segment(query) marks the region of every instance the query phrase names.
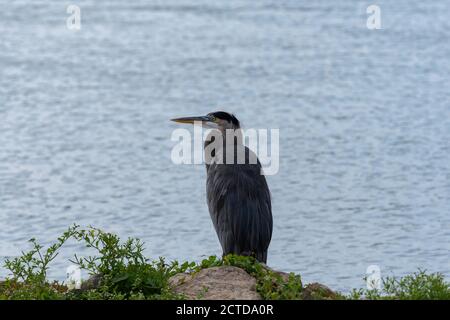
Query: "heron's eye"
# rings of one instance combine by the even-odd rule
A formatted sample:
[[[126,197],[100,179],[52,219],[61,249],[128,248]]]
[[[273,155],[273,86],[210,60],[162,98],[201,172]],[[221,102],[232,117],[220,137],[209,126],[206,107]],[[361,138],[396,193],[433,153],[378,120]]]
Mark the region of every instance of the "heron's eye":
[[[217,119],[215,116],[211,116],[211,121],[215,122]]]

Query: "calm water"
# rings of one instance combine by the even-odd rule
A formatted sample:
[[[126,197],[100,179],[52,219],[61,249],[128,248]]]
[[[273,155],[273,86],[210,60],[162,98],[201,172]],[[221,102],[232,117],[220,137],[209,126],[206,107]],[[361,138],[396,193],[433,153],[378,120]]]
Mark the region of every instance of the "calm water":
[[[33,236],[47,245],[74,222],[146,240],[148,256],[195,260],[221,252],[210,220],[205,201],[205,167],[172,165],[170,133],[178,126],[168,121],[170,117],[201,114],[221,109],[234,112],[245,126],[257,128],[280,128],[281,154],[279,174],[267,178],[273,195],[274,232],[268,263],[274,268],[301,273],[305,281],[318,281],[342,290],[365,285],[362,279],[369,264],[380,265],[382,275],[401,275],[424,268],[450,275],[450,96],[450,25],[448,1],[379,1],[383,30],[370,31],[366,27],[368,1],[225,1],[221,2],[182,0],[148,1],[75,1],[81,7],[82,29],[78,33],[66,29],[66,1],[0,1],[0,257],[11,257],[28,248],[26,241]],[[85,250],[71,242],[61,253],[51,271],[54,278],[63,278],[71,254]]]

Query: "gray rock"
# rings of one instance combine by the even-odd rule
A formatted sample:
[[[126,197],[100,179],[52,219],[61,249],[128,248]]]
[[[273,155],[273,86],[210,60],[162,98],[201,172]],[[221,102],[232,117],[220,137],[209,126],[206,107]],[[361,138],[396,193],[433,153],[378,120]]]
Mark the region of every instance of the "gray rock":
[[[231,266],[224,266],[220,267],[214,267],[201,270],[193,274],[178,274],[174,276],[169,280],[174,292],[185,295],[188,299],[220,300],[218,299],[231,300],[261,300],[260,296],[256,291],[256,279],[243,270],[239,268]]]

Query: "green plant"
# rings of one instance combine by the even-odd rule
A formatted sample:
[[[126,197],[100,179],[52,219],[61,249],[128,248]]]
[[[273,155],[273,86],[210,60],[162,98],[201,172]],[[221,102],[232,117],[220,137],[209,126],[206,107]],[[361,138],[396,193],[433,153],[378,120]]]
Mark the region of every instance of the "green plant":
[[[97,292],[105,294],[103,297],[109,293],[117,294],[119,298],[128,298],[132,297],[147,298],[157,298],[162,295],[175,298],[168,289],[168,282],[169,278],[177,273],[186,271],[191,265],[187,263],[180,265],[176,261],[168,265],[163,258],[155,261],[150,261],[143,255],[144,245],[139,239],[128,238],[124,243],[120,243],[120,238],[116,235],[104,232],[95,228],[91,228],[84,230],[77,230],[73,235],[76,240],[84,243],[89,248],[96,249],[97,255],[79,258],[76,254],[72,262],[78,265],[83,269],[87,270],[91,275],[98,275],[101,277],[100,286],[96,288]]]
[[[257,282],[257,290],[263,299],[270,300],[301,299],[301,296],[303,288],[301,277],[292,273],[288,275],[275,272],[258,262],[255,258],[244,256],[229,255],[224,257],[224,265],[232,265],[243,269],[256,278]]]
[[[26,252],[22,251],[22,255],[13,259],[7,259],[4,263],[4,267],[10,271],[11,276],[1,283],[0,288],[0,297],[14,299],[63,299],[63,293],[68,290],[57,282],[47,283],[47,273],[50,262],[54,260],[58,254],[58,251],[67,240],[73,236],[78,226],[71,227],[58,238],[56,243],[50,246],[45,251],[42,245],[38,244],[34,238],[29,240],[32,245],[32,249]]]
[[[246,256],[240,256],[232,254],[224,256],[221,260],[215,256],[211,256],[208,258],[203,260],[195,269],[196,271],[207,268],[225,265],[238,267],[244,270],[248,273],[256,278],[257,284],[256,289],[263,299],[271,300],[280,299],[301,299],[301,296],[303,288],[300,276],[292,274],[286,275],[282,275],[270,269],[266,266],[258,262],[254,257]]]
[[[163,258],[151,262],[143,256],[144,244],[138,239],[129,238],[123,244],[117,236],[95,228],[81,229],[76,224],[67,230],[55,243],[45,250],[34,238],[30,240],[33,246],[31,250],[14,259],[6,260],[4,266],[12,273],[6,280],[0,283],[0,299],[179,299],[184,297],[172,293],[168,285],[168,279],[177,273],[187,271],[193,268],[196,264],[186,262],[180,265],[178,262],[166,263]],[[99,285],[88,290],[69,291],[65,285],[56,281],[49,284],[47,277],[47,272],[50,262],[54,260],[63,244],[72,238],[97,252],[93,255],[86,257],[79,257],[75,255],[71,261],[90,273],[100,278]]]
[[[184,299],[184,296],[172,292],[168,280],[175,274],[185,272],[194,273],[206,268],[225,266],[235,266],[244,270],[256,279],[256,289],[263,299],[403,299],[450,299],[450,284],[446,282],[443,275],[438,273],[428,274],[423,270],[399,279],[391,277],[382,280],[382,290],[353,290],[349,296],[329,292],[318,284],[303,286],[300,275],[279,273],[260,263],[252,257],[232,255],[227,255],[221,259],[215,256],[208,257],[199,263],[189,262],[180,263],[176,261],[167,264],[163,258],[149,260],[143,254],[145,245],[138,239],[130,238],[122,242],[118,236],[93,228],[82,229],[74,224],[56,242],[45,250],[35,239],[31,239],[32,249],[13,259],[6,260],[4,265],[11,275],[4,281],[0,281],[0,299],[113,299],[117,300],[130,299],[136,300],[149,299]],[[47,278],[47,272],[50,264],[58,254],[59,250],[70,238],[84,244],[95,252],[93,255],[85,257],[74,256],[73,262],[101,280],[96,285],[80,290],[70,290],[63,284],[56,281],[50,283]],[[203,290],[199,297],[207,293]]]
[[[446,282],[443,275],[439,273],[435,273],[427,274],[425,270],[419,270],[419,271],[401,278],[389,277],[382,279],[382,286],[380,290],[372,289],[365,289],[353,290],[348,297],[351,299],[360,299],[379,300],[383,299],[388,300],[450,300],[450,284]]]
[[[55,259],[61,246],[70,238],[73,236],[78,226],[73,226],[68,229],[60,238],[59,236],[57,243],[52,245],[43,252],[43,246],[37,243],[36,239],[33,238],[28,241],[32,244],[32,249],[26,253],[22,251],[22,255],[11,260],[7,259],[3,265],[12,273],[12,280],[22,281],[26,283],[43,284],[46,282],[47,271],[49,267],[50,262]]]

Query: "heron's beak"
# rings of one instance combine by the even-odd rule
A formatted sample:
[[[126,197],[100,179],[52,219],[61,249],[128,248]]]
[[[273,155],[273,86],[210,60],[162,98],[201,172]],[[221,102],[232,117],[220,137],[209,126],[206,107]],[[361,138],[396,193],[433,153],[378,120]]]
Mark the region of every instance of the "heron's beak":
[[[193,124],[196,122],[202,123],[211,122],[212,120],[210,117],[206,116],[196,116],[192,117],[185,117],[172,119],[170,120],[179,123],[184,123]]]

